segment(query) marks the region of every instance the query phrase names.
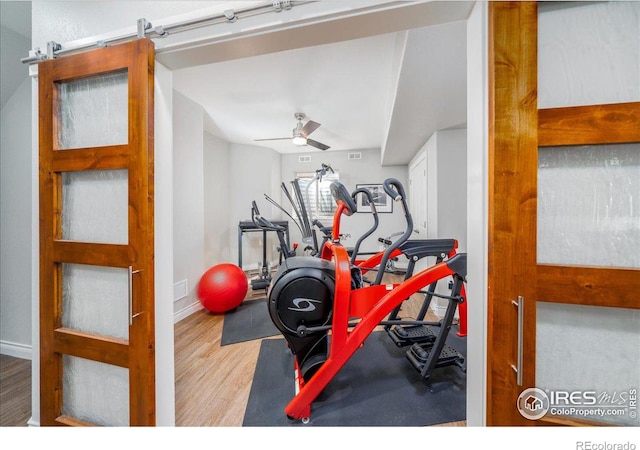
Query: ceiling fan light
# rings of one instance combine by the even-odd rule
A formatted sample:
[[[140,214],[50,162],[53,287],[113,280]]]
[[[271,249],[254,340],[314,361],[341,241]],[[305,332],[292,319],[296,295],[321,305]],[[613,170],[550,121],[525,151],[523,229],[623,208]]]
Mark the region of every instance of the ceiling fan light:
[[[305,145],[307,144],[307,140],[304,136],[298,135],[299,136],[294,136],[292,139],[292,143],[299,146]]]

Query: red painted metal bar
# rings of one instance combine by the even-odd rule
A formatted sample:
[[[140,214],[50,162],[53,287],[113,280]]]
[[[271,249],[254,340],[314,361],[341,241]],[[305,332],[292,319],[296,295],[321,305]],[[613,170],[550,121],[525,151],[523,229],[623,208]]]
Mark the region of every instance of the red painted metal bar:
[[[463,300],[458,306],[459,316],[459,330],[456,334],[461,337],[467,337],[467,303],[466,290],[463,284],[460,295],[462,296]]]
[[[332,241],[337,242],[340,238],[340,221],[342,213],[344,212],[346,208],[345,204],[341,200],[336,200],[337,208],[334,214],[333,222],[332,227]]]
[[[351,287],[351,268],[349,255],[346,250],[342,245],[332,243],[330,247],[332,251],[335,270],[335,285],[330,347],[330,354],[332,354],[340,349],[345,343],[347,339],[349,328],[348,324],[349,318]]]
[[[464,284],[461,288],[461,292],[460,294],[464,301],[458,305],[459,319],[459,330],[456,334],[460,337],[467,337],[467,303],[466,290]],[[456,250],[459,243],[456,240],[455,248],[448,254],[448,258],[450,259],[457,254]]]
[[[373,285],[352,291],[351,293],[349,317],[352,318],[360,318],[367,314],[379,300],[390,291],[397,287],[400,284],[384,284],[380,285]]]

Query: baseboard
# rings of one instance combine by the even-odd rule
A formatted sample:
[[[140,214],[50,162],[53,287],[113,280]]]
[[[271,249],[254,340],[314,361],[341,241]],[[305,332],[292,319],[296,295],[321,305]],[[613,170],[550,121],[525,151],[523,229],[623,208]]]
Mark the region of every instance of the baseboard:
[[[32,347],[29,345],[22,344],[5,341],[0,341],[0,354],[30,360],[32,359]]]
[[[199,302],[195,302],[186,307],[174,313],[174,324],[180,321],[203,308],[202,304]]]
[[[35,420],[32,416],[27,423],[27,426],[30,427],[40,427],[40,422]]]

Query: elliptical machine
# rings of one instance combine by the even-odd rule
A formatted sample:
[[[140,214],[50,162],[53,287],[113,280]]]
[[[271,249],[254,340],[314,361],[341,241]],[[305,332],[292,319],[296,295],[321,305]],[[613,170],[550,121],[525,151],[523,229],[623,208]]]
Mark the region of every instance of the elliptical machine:
[[[293,248],[290,248],[285,237],[285,229],[281,226],[275,224],[261,216],[256,202],[252,201],[251,217],[254,225],[258,228],[268,231],[275,231],[277,235],[280,246],[277,248],[280,254],[279,259],[280,265],[283,260],[292,257],[296,255],[297,244],[294,243]],[[267,260],[266,247],[266,240],[263,244],[263,259],[262,266],[259,277],[251,281],[252,290],[266,289],[272,280],[269,267]]]
[[[378,325],[387,325],[384,319],[407,298],[422,288],[444,278],[453,277],[448,317],[451,321],[457,304],[465,302],[464,283],[466,272],[466,254],[457,254],[406,279],[400,284],[381,284],[383,270],[392,254],[409,238],[413,227],[403,186],[397,179],[386,179],[383,184],[385,191],[396,201],[402,202],[408,226],[406,233],[384,252],[379,261],[380,268],[375,284],[364,286],[360,267],[353,265],[346,250],[340,243],[340,222],[342,214],[350,216],[358,210],[353,197],[340,182],[332,182],[331,192],[337,204],[332,227],[332,239],[323,246],[320,257],[296,257],[285,260],[274,277],[269,290],[267,302],[270,316],[274,324],[284,336],[294,357],[296,395],[284,409],[288,418],[309,421],[312,403]],[[427,382],[433,369],[457,362],[450,358],[440,365],[440,359],[451,324],[441,327],[437,338],[425,350],[424,359],[413,365]]]

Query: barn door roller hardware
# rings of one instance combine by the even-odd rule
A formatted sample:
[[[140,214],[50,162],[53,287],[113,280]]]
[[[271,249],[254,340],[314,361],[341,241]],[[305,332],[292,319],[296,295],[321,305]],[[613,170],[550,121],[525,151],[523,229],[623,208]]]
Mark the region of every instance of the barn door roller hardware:
[[[67,44],[62,44],[52,41],[48,42],[45,54],[38,48],[29,51],[29,56],[21,59],[23,64],[35,64],[42,61],[88,50],[107,46],[142,38],[161,38],[172,34],[221,23],[235,23],[239,18],[252,16],[267,13],[279,13],[285,10],[289,10],[294,6],[312,3],[318,1],[304,1],[277,0],[261,5],[235,10],[229,9],[220,14],[198,18],[167,25],[154,26],[147,20],[143,18],[137,20],[136,31],[128,34],[107,38],[99,41],[77,45]]]

